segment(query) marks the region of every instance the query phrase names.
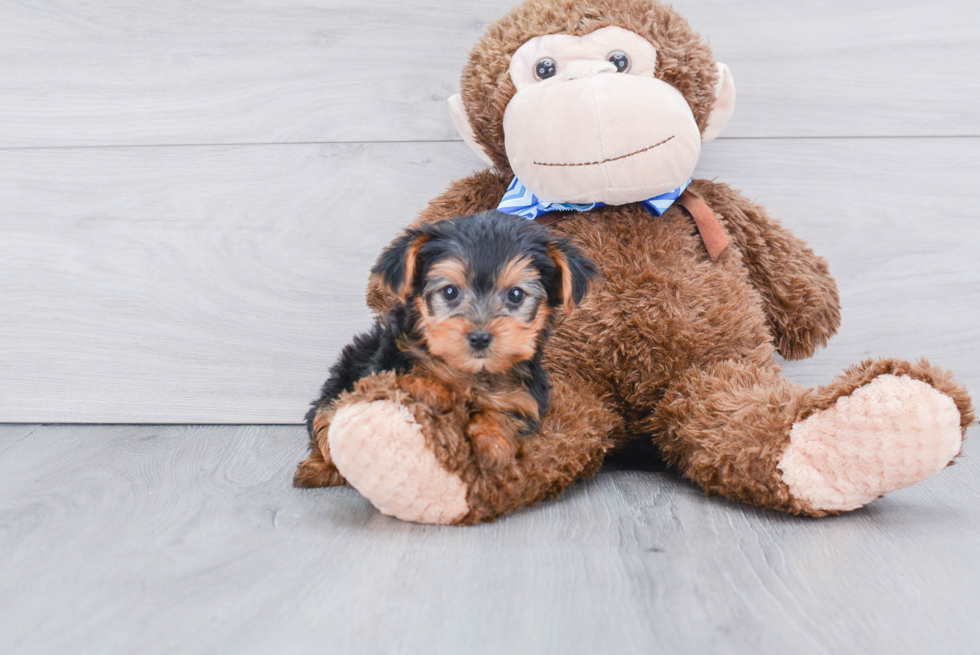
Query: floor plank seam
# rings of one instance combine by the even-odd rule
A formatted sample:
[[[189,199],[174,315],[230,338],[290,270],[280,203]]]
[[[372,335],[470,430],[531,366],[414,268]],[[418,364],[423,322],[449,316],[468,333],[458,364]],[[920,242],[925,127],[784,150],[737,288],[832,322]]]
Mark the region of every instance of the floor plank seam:
[[[0,453],[3,453],[9,450],[25,440],[40,430],[45,427],[42,423],[29,432],[17,438],[11,443],[0,449]],[[5,425],[18,425],[16,424],[0,424],[0,426]]]
[[[170,143],[134,144],[99,144],[40,146],[0,146],[0,152],[64,150],[68,149],[81,150],[133,149],[144,148],[202,148],[227,147],[290,146],[348,145],[405,144],[433,144],[464,143],[459,139],[422,139],[420,140],[363,140],[341,141],[336,140],[284,142],[240,142]],[[980,134],[944,135],[823,135],[741,136],[719,137],[716,141],[760,141],[805,140],[811,141],[828,140],[916,140],[973,139],[980,138]]]

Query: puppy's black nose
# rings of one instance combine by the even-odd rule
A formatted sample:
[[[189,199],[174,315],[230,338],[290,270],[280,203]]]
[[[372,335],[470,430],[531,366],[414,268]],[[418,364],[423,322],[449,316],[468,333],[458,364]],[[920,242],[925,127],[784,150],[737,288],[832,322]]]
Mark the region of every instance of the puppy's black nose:
[[[479,329],[473,331],[468,334],[468,341],[471,347],[475,350],[484,350],[489,346],[493,338],[492,334],[483,329]]]

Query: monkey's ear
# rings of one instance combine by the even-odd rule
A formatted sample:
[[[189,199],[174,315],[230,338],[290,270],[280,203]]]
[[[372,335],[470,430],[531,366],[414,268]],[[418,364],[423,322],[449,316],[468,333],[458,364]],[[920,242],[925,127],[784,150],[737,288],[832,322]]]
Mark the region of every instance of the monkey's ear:
[[[717,65],[719,77],[715,92],[715,100],[709,117],[707,126],[702,137],[702,143],[708,143],[719,136],[728,123],[734,111],[736,96],[735,84],[731,73],[726,64],[718,62]]]
[[[564,307],[566,314],[570,314],[581,301],[588,290],[591,280],[598,275],[598,271],[594,263],[577,248],[564,239],[551,243],[548,252],[557,269],[555,298]]]
[[[379,275],[386,288],[394,294],[404,303],[413,288],[419,249],[429,239],[428,235],[416,230],[411,229],[406,231],[386,247],[371,270],[372,274]]]
[[[478,157],[488,165],[493,166],[493,161],[480,144],[476,141],[475,134],[467,116],[465,107],[460,94],[455,94],[448,99],[451,118],[458,132],[468,146],[476,153]]]

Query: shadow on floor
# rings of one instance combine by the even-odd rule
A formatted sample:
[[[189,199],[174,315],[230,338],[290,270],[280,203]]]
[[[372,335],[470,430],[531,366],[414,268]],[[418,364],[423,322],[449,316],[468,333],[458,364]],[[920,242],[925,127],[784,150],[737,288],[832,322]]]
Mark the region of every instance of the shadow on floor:
[[[621,450],[614,451],[606,456],[602,467],[602,471],[619,470],[631,470],[653,472],[663,472],[669,468],[656,445],[646,439],[631,443]]]

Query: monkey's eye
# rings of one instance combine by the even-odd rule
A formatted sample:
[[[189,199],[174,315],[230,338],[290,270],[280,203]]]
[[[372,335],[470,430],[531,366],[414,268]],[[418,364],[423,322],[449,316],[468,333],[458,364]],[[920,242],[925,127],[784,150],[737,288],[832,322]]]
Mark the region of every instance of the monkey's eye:
[[[625,53],[616,51],[612,53],[607,57],[607,61],[614,64],[617,68],[617,72],[622,73],[628,71],[630,67],[630,61],[628,57]]]
[[[549,57],[545,57],[539,61],[535,66],[534,72],[537,79],[542,80],[552,77],[557,73],[557,65],[555,61]]]
[[[441,294],[445,301],[450,302],[457,300],[459,296],[459,292],[458,288],[452,285],[450,285],[445,287],[441,290]]]
[[[526,293],[521,289],[517,287],[512,287],[507,293],[506,298],[508,303],[515,306],[520,305],[526,297]]]

